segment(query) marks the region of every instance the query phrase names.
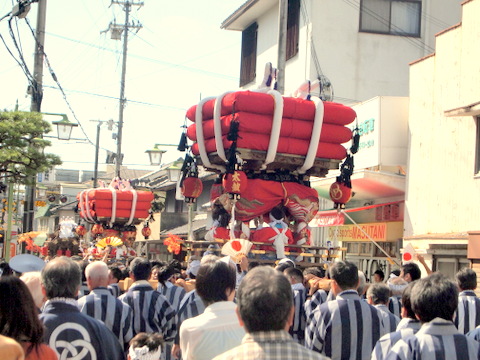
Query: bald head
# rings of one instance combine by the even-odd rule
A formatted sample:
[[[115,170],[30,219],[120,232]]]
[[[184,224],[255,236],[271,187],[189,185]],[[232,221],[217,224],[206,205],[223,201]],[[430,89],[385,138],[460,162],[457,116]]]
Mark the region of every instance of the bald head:
[[[109,283],[109,274],[108,267],[106,263],[102,261],[94,261],[87,266],[85,270],[85,274],[88,286],[90,290],[100,287],[107,287]]]

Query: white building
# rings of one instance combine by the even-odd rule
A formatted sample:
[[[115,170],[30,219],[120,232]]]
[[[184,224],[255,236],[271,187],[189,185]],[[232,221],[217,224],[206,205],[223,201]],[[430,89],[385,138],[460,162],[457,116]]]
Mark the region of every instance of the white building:
[[[335,91],[335,101],[345,103],[364,101],[377,96],[408,96],[408,66],[410,62],[434,52],[435,48],[435,33],[459,22],[461,9],[460,0],[321,0],[288,0],[289,9],[286,42],[285,94],[292,92],[305,80],[314,80],[320,75],[325,75],[331,82]],[[242,44],[240,86],[246,88],[255,87],[262,81],[266,62],[278,65],[279,0],[248,0],[222,23],[222,29],[242,31]]]
[[[478,45],[480,41],[480,0],[471,0],[462,2],[462,22],[445,30],[436,37],[436,52],[411,64],[410,71],[409,152],[409,157],[405,209],[405,231],[404,244],[411,242],[413,246],[426,252],[425,259],[430,262],[432,269],[452,275],[461,267],[471,264],[467,259],[467,244],[469,257],[475,265],[480,261],[480,239],[474,235],[480,235],[480,212],[479,207],[480,195],[480,69]]]

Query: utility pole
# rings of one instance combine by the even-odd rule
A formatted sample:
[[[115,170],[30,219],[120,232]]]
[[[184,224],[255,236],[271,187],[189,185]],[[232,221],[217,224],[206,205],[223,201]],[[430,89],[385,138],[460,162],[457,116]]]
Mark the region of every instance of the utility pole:
[[[46,16],[46,10],[47,0],[39,0],[38,2],[36,30],[35,34],[36,38],[35,45],[34,61],[33,84],[30,84],[29,89],[31,97],[31,106],[30,110],[33,112],[40,112],[43,95],[43,71],[44,49],[45,36]],[[30,185],[25,187],[25,196],[23,222],[23,232],[28,232],[33,230],[33,219],[34,221],[36,179],[33,176],[30,180]]]
[[[285,89],[285,78],[286,56],[286,48],[287,28],[288,6],[288,0],[279,0],[278,36],[278,48],[277,71],[278,69],[277,78],[277,89],[283,96]]]
[[[128,32],[130,28],[135,28],[138,32],[142,27],[140,23],[130,23],[129,17],[130,11],[132,6],[143,6],[143,2],[128,1],[130,0],[122,1],[114,0],[111,4],[123,5],[125,13],[125,22],[123,25],[119,25],[110,23],[109,29],[112,31],[112,39],[120,39],[119,32],[121,27],[123,30],[123,53],[122,70],[120,87],[119,110],[117,141],[116,166],[116,176],[120,177],[120,172],[123,159],[121,150],[124,118],[124,109],[126,104],[125,93],[125,85],[126,69],[128,45]]]

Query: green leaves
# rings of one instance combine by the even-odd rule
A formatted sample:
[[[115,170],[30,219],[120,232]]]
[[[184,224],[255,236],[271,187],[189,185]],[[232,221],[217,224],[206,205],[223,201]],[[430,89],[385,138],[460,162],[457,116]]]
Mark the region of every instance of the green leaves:
[[[0,113],[0,172],[6,175],[8,181],[16,183],[28,184],[29,178],[34,177],[37,173],[44,172],[56,165],[61,165],[61,160],[57,155],[44,153],[44,149],[52,144],[50,142],[42,138],[43,134],[50,132],[51,128],[49,122],[43,120],[42,114],[31,112],[22,112],[18,111],[12,112],[4,111]]]

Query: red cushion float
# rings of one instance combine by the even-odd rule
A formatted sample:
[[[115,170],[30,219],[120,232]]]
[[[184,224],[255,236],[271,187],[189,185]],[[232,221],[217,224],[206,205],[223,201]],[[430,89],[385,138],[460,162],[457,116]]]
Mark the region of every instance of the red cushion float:
[[[241,112],[231,115],[222,116],[221,120],[222,134],[227,134],[230,129],[230,125],[232,121],[238,121],[239,125],[239,134],[241,137],[244,132],[264,134],[270,135],[272,127],[272,116],[244,112]],[[280,136],[307,140],[311,138],[313,123],[309,121],[287,118],[282,119]],[[324,142],[340,144],[349,141],[352,137],[352,133],[350,129],[344,126],[325,123],[322,126],[320,141]],[[212,119],[202,121],[204,139],[214,138],[214,120]],[[187,135],[190,140],[197,141],[196,130],[196,124],[192,124],[187,129]]]
[[[222,106],[221,115],[228,115],[233,113],[242,111],[259,114],[268,115],[272,115],[274,110],[274,99],[270,94],[248,91],[238,91],[226,95],[222,100]],[[313,121],[315,113],[315,105],[312,101],[289,97],[283,97],[284,103],[283,117],[290,118]],[[347,125],[353,122],[356,117],[356,113],[353,109],[342,104],[331,102],[324,102],[325,111],[324,116],[324,122],[339,125]],[[203,120],[212,119],[215,102],[215,100],[209,100],[203,106]],[[188,109],[186,117],[194,122],[197,104]]]

